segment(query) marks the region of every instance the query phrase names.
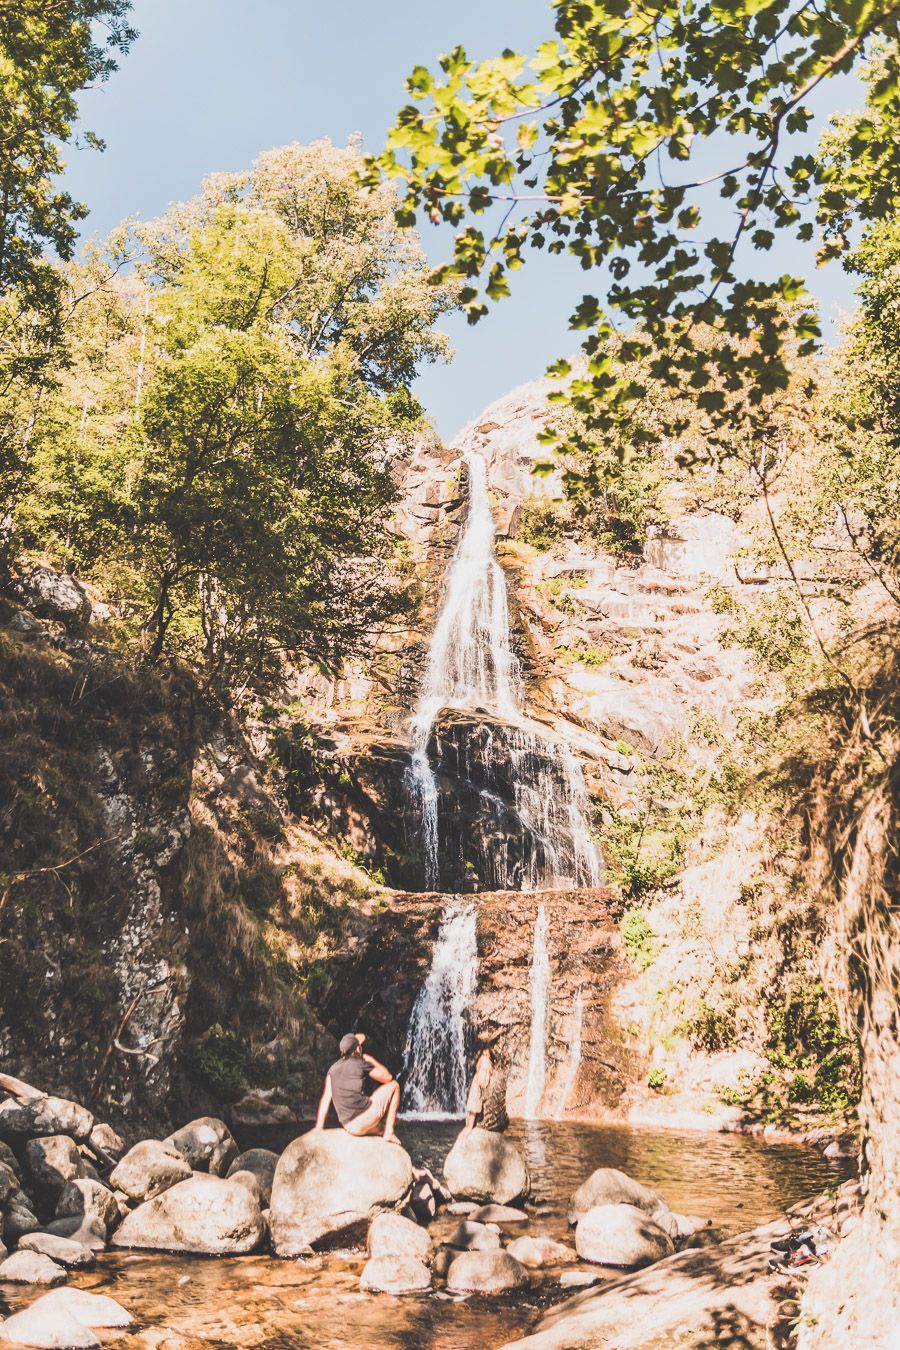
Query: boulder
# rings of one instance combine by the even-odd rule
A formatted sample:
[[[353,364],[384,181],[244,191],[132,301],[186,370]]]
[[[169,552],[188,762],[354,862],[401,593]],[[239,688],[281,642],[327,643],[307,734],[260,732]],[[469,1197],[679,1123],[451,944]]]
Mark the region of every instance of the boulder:
[[[70,1100],[48,1096],[38,1096],[25,1101],[15,1098],[8,1098],[0,1103],[0,1138],[12,1139],[60,1134],[66,1134],[77,1140],[86,1140],[90,1135],[94,1122],[94,1117],[86,1108]]]
[[[430,1182],[423,1178],[415,1182],[412,1194],[410,1198],[409,1207],[418,1222],[428,1223],[435,1217],[437,1210],[437,1198]]]
[[[294,1140],[280,1158],[273,1181],[269,1221],[275,1250],[279,1256],[296,1256],[312,1244],[369,1221],[380,1210],[403,1208],[413,1185],[412,1163],[405,1150],[378,1137],[354,1137],[341,1130],[312,1131]]]
[[[25,1153],[28,1167],[36,1186],[55,1193],[61,1191],[67,1182],[88,1176],[88,1170],[76,1144],[67,1135],[51,1135],[29,1139],[26,1145]]]
[[[529,1223],[529,1217],[523,1210],[507,1206],[495,1204],[488,1204],[477,1208],[469,1214],[469,1219],[474,1222],[497,1224],[501,1229],[518,1228]]]
[[[431,1264],[432,1271],[435,1277],[445,1278],[452,1263],[461,1253],[457,1250],[447,1246],[441,1246],[434,1254]]]
[[[10,1199],[4,1209],[3,1222],[3,1235],[7,1240],[15,1241],[26,1234],[40,1230],[41,1223],[27,1201],[24,1193],[20,1191]]]
[[[65,1218],[94,1219],[101,1223],[107,1232],[117,1224],[120,1216],[117,1202],[113,1193],[104,1183],[88,1178],[69,1181],[61,1192],[57,1201],[55,1215],[57,1219]]]
[[[20,1176],[2,1160],[0,1160],[0,1206],[2,1206],[20,1191]]]
[[[612,1168],[599,1168],[576,1191],[570,1200],[568,1218],[570,1225],[574,1225],[590,1210],[598,1206],[627,1205],[636,1207],[651,1215],[669,1211],[664,1197],[660,1193],[633,1180],[620,1170]]]
[[[449,1245],[455,1248],[466,1250],[492,1250],[500,1248],[502,1244],[499,1232],[495,1227],[491,1227],[475,1222],[464,1220],[456,1226],[446,1240]]]
[[[432,1277],[429,1268],[423,1261],[409,1255],[381,1255],[369,1259],[363,1268],[360,1278],[360,1288],[367,1292],[382,1292],[396,1295],[423,1292],[431,1289]]]
[[[91,1268],[95,1263],[94,1252],[87,1245],[69,1238],[45,1232],[39,1232],[26,1235],[20,1240],[19,1251],[32,1251],[46,1256],[65,1268]]]
[[[390,1257],[410,1257],[422,1261],[428,1260],[432,1253],[432,1242],[427,1232],[416,1223],[394,1212],[383,1212],[375,1216],[370,1224],[367,1239],[367,1253],[371,1258]]]
[[[577,1259],[577,1254],[572,1248],[547,1236],[522,1236],[509,1243],[507,1249],[510,1255],[527,1267],[536,1268],[552,1265],[574,1263]]]
[[[599,1264],[635,1269],[648,1265],[674,1252],[674,1243],[665,1231],[639,1207],[625,1204],[610,1204],[594,1207],[578,1221],[575,1232],[576,1250],[582,1259]]]
[[[460,1253],[451,1263],[447,1275],[447,1289],[456,1292],[494,1294],[522,1287],[528,1284],[529,1280],[526,1268],[505,1250],[488,1251],[468,1251]]]
[[[174,1147],[155,1140],[145,1140],[138,1143],[125,1153],[111,1174],[110,1181],[113,1188],[122,1192],[133,1200],[142,1201],[150,1200],[167,1189],[189,1178],[191,1174],[191,1165]]]
[[[0,1339],[22,1345],[50,1350],[93,1350],[102,1344],[90,1328],[108,1328],[123,1329],[132,1325],[132,1318],[125,1308],[109,1297],[78,1289],[65,1288],[43,1295],[25,1309],[0,1324]]]
[[[87,1248],[93,1252],[104,1251],[106,1247],[107,1233],[105,1224],[95,1216],[86,1216],[82,1214],[56,1219],[47,1225],[45,1230],[47,1234],[67,1238]]]
[[[207,1172],[215,1177],[224,1175],[230,1163],[238,1155],[238,1147],[230,1131],[223,1121],[212,1117],[201,1117],[186,1124],[165,1139],[162,1144],[175,1149],[187,1162],[192,1171]]]
[[[256,1177],[267,1208],[271,1200],[272,1182],[278,1162],[278,1154],[262,1147],[242,1152],[229,1166],[226,1176],[230,1178],[238,1172],[250,1172]]]
[[[49,1257],[40,1253],[20,1250],[8,1257],[0,1265],[0,1282],[42,1285],[55,1285],[64,1283],[67,1277],[64,1269]]]
[[[117,1248],[161,1250],[221,1255],[244,1254],[252,1251],[260,1244],[265,1232],[265,1225],[258,1202],[245,1186],[221,1178],[197,1174],[142,1204],[124,1219],[112,1239],[112,1245]]]
[[[32,566],[16,578],[13,589],[18,599],[39,617],[54,619],[69,627],[78,628],[87,624],[91,615],[91,604],[86,592],[73,577],[42,565]]]
[[[7,1143],[0,1139],[0,1163],[9,1169],[20,1182],[22,1181],[22,1171],[21,1166],[16,1156]]]
[[[480,1202],[504,1205],[525,1198],[530,1192],[530,1179],[524,1160],[518,1150],[503,1135],[475,1128],[467,1135],[459,1137],[448,1154],[444,1166],[444,1178],[453,1195]]]

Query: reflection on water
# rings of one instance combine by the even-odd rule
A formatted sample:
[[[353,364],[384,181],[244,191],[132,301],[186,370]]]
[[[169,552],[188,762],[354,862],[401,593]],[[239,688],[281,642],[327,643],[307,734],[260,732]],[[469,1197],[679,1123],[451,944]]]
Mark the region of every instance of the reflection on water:
[[[323,1262],[281,1261],[262,1255],[227,1259],[120,1253],[104,1255],[93,1272],[79,1273],[72,1283],[114,1295],[137,1317],[141,1331],[120,1343],[137,1350],[200,1350],[204,1347],[266,1347],[279,1350],[493,1350],[533,1328],[544,1307],[562,1297],[555,1279],[535,1280],[530,1291],[503,1299],[454,1300],[442,1293],[405,1299],[360,1294],[357,1281],[365,1254],[358,1250],[331,1255]],[[831,1165],[810,1149],[724,1135],[685,1134],[554,1122],[515,1122],[508,1136],[526,1153],[537,1202],[528,1231],[563,1237],[566,1232],[566,1206],[571,1193],[597,1166],[613,1166],[662,1191],[675,1211],[711,1217],[718,1226],[735,1232],[771,1218],[788,1206],[840,1182],[850,1169]],[[400,1122],[400,1133],[416,1161],[439,1170],[460,1122]],[[33,1293],[0,1285],[0,1305],[8,1297],[11,1311],[31,1301]],[[289,1137],[258,1132],[239,1141],[283,1148]],[[455,1221],[446,1215],[431,1226],[437,1244]]]

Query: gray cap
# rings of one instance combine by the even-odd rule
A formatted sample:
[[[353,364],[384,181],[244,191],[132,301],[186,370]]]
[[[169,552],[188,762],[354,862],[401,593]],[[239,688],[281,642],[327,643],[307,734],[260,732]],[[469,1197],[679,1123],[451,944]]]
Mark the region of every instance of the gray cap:
[[[339,1043],[339,1048],[341,1055],[345,1055],[357,1049],[359,1045],[359,1041],[356,1035],[352,1033],[347,1033],[341,1039]]]

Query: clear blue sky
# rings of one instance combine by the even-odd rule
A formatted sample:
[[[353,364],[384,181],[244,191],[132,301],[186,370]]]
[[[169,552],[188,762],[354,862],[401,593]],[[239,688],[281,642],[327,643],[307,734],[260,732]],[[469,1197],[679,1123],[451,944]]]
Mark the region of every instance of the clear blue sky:
[[[378,150],[398,108],[407,100],[403,80],[415,63],[433,64],[437,55],[460,42],[476,57],[494,54],[506,46],[527,50],[552,32],[547,0],[457,0],[447,5],[421,0],[330,0],[134,0],[134,21],[141,35],[109,84],[82,97],[83,124],[107,141],[106,153],[70,148],[66,187],[91,207],[84,236],[102,236],[128,214],[152,218],[173,201],[193,196],[206,172],[246,168],[261,151],[276,145],[328,136],[338,144],[360,131],[367,148]],[[549,361],[578,347],[566,321],[585,287],[586,276],[574,262],[541,254],[515,276],[514,294],[473,329],[457,317],[446,323],[458,355],[449,366],[429,368],[420,379],[417,392],[442,434],[448,439],[489,402],[543,371]],[[828,320],[852,304],[850,285],[837,267],[812,271],[812,254],[788,247],[777,259],[779,269],[805,272]],[[859,103],[855,80],[827,88],[818,105],[822,112]],[[446,255],[447,235],[428,227],[423,240],[435,262]]]

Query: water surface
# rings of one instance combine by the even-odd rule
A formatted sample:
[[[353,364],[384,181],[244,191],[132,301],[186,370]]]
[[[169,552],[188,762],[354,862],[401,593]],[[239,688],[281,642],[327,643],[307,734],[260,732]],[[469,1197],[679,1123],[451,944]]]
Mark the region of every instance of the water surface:
[[[564,1296],[553,1274],[536,1277],[529,1292],[502,1298],[452,1299],[442,1292],[415,1298],[363,1295],[357,1287],[365,1252],[356,1248],[313,1261],[283,1261],[264,1255],[226,1259],[119,1253],[103,1255],[94,1271],[75,1276],[71,1283],[111,1294],[132,1312],[139,1324],[139,1333],[114,1343],[137,1350],[228,1350],[235,1347],[266,1347],[276,1350],[493,1350],[530,1331],[546,1307]],[[833,1165],[809,1148],[727,1135],[690,1134],[584,1124],[515,1121],[508,1135],[526,1154],[535,1192],[527,1231],[571,1239],[565,1218],[569,1196],[597,1166],[613,1166],[662,1191],[675,1211],[711,1217],[725,1232],[736,1232],[778,1216],[786,1207],[838,1184],[850,1171],[848,1164]],[[460,1123],[400,1121],[399,1131],[416,1162],[439,1170]],[[0,1311],[9,1312],[30,1302],[35,1294],[0,1283]],[[240,1143],[284,1147],[291,1134],[256,1131]],[[431,1228],[437,1244],[456,1220],[442,1215]]]

